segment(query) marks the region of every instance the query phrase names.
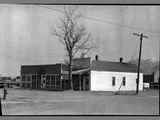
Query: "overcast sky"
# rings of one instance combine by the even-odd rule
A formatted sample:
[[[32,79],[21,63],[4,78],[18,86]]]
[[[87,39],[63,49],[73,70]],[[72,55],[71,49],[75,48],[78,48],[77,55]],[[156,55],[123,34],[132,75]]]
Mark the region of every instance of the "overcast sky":
[[[63,62],[65,55],[64,46],[58,41],[56,37],[52,35],[52,31],[55,29],[59,22],[59,19],[62,13],[56,10],[62,10],[64,6],[57,6],[51,5],[47,6],[31,5],[7,5],[1,4],[0,7],[0,74],[3,74],[15,76],[20,74],[20,66],[26,64],[51,64]],[[145,59],[159,60],[159,51],[160,29],[160,6],[89,6],[85,6],[79,6],[79,11],[85,16],[82,20],[87,29],[91,34],[93,39],[93,43],[97,44],[98,48],[92,51],[89,55],[94,59],[94,57],[97,53],[99,55],[99,59],[103,60],[112,61],[118,61],[119,57],[123,57],[125,62],[131,59],[134,59],[138,57],[139,43],[140,42],[138,37],[132,35],[133,32],[141,32],[147,35],[149,38],[143,40],[143,45],[142,58]]]

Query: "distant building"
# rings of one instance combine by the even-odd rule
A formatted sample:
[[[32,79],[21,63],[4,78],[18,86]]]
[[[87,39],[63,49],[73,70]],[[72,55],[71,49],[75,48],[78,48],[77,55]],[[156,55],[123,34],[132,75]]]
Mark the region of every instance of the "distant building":
[[[102,91],[112,91],[123,90],[125,91],[136,90],[137,66],[132,64],[126,63],[124,63],[121,58],[120,62],[116,62],[102,61],[98,60],[98,56],[96,56],[96,60],[91,61],[91,58],[78,58],[73,60],[72,72],[73,84],[73,89],[76,90],[81,90]],[[68,79],[68,66],[64,64],[55,64],[51,65],[25,65],[21,66],[21,70],[22,86],[24,88],[39,89],[58,90],[62,90],[71,89],[70,82]],[[141,72],[140,75],[139,90],[143,90],[143,75]]]
[[[157,83],[158,83],[160,78],[159,73],[160,72],[158,67],[154,72],[154,82]]]
[[[156,66],[154,71],[153,74],[154,78],[152,82],[151,83],[151,88],[153,88],[158,89],[159,87],[160,78],[159,73],[159,66]]]
[[[5,86],[10,87],[10,83],[12,79],[10,78],[12,77],[6,76],[0,76],[0,88],[1,88]]]
[[[155,82],[154,81],[154,74],[152,73],[143,73],[143,80],[144,88],[150,88],[151,87],[151,83]]]
[[[13,78],[10,83],[10,86],[15,88],[20,87],[21,83],[21,77],[19,76],[17,76]]]
[[[151,88],[157,88],[158,90],[159,82],[159,78],[160,80],[159,73],[159,67],[157,64],[153,69],[152,73],[150,72],[151,73],[147,72],[149,73],[144,73],[143,75],[144,81],[143,79],[144,85],[148,85],[147,84],[149,85],[146,87]]]

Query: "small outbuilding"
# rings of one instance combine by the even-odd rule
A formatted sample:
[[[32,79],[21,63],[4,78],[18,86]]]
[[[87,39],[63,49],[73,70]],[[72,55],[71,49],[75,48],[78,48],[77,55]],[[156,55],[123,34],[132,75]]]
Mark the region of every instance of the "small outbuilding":
[[[137,70],[137,66],[133,64],[128,63],[124,63],[121,57],[120,62],[114,62],[106,61],[94,60],[92,61],[90,77],[90,81],[91,85],[90,90],[93,91],[135,91],[136,89]],[[143,91],[143,74],[144,73],[140,72],[139,87],[140,92],[142,89]]]
[[[153,73],[154,79],[152,83],[151,81],[151,88],[158,89],[159,89],[160,82],[159,69],[159,65],[158,65],[154,67],[156,68],[155,69]]]

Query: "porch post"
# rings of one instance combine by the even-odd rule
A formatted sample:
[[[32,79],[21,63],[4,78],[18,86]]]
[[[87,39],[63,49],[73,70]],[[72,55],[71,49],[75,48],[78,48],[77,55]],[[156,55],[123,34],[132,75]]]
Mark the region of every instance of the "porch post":
[[[84,79],[85,77],[83,75],[83,90],[87,90],[85,88],[86,79]]]
[[[60,89],[62,89],[62,85],[61,74],[60,77]]]
[[[36,84],[36,90],[38,87],[38,76],[36,72],[36,80],[35,78],[36,82],[35,80]]]
[[[56,78],[57,78],[55,73],[55,90],[57,86],[56,83],[57,83]]]
[[[79,88],[81,92],[81,74],[79,74]]]
[[[30,87],[32,90],[32,80],[33,82],[32,77],[33,74],[31,74],[30,77],[31,81],[30,82]]]

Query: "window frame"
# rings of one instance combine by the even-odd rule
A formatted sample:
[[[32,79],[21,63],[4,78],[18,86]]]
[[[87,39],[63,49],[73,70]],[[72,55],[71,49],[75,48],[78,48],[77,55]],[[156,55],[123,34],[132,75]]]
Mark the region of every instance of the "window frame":
[[[116,77],[114,75],[112,78],[112,86],[116,86]]]
[[[126,79],[125,75],[122,79],[122,85],[125,86],[126,86]]]

